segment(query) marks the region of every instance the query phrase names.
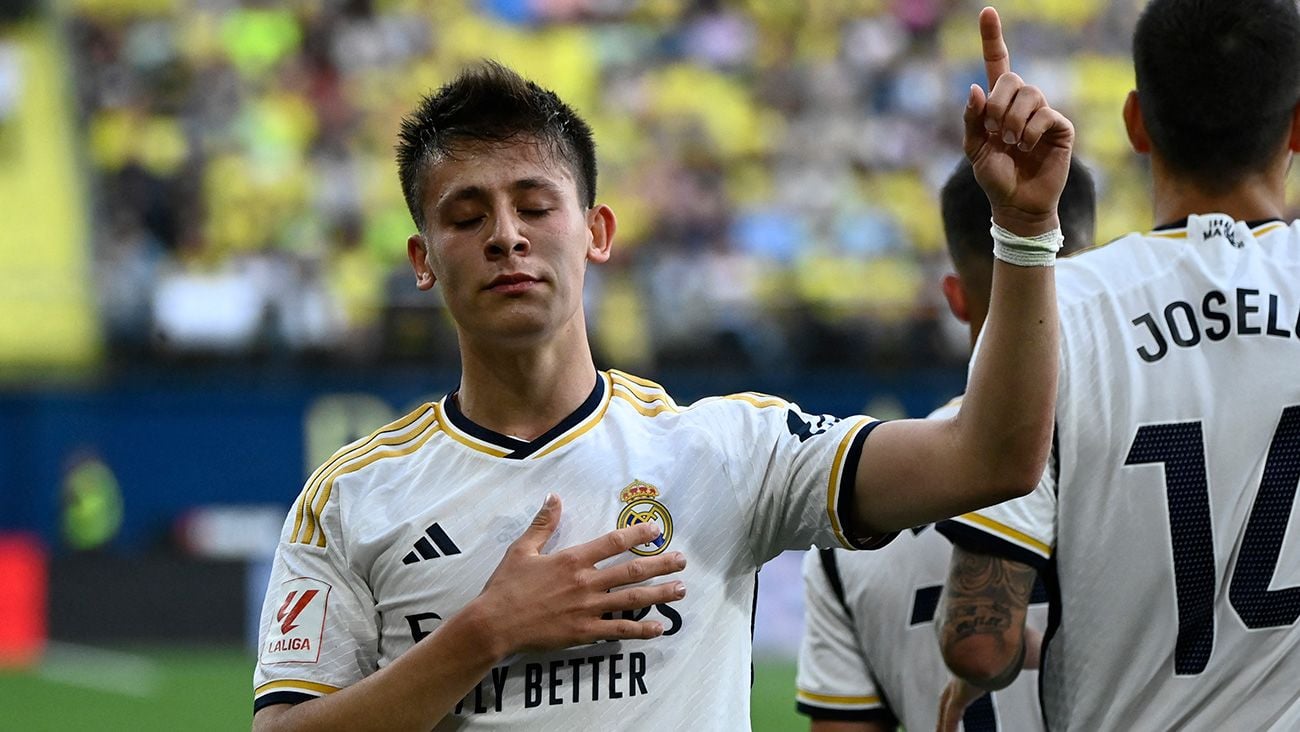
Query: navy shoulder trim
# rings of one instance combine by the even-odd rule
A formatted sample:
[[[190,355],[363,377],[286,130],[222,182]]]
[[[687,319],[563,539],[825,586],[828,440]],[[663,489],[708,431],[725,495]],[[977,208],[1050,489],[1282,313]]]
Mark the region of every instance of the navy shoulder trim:
[[[854,710],[830,709],[813,705],[800,701],[796,705],[796,709],[799,713],[816,720],[859,722],[878,722],[887,726],[892,725],[896,727],[899,723],[897,717],[887,708],[880,707],[866,710]]]
[[[946,519],[936,524],[936,529],[954,544],[966,550],[987,554],[1019,562],[1030,566],[1041,572],[1050,560],[992,534],[966,524]]]
[[[264,695],[258,698],[254,702],[254,714],[266,707],[281,704],[289,704],[294,705],[320,697],[305,693],[293,691],[276,691]]]
[[[863,427],[854,437],[846,453],[844,466],[841,477],[836,508],[845,538],[857,550],[873,550],[882,548],[892,542],[897,536],[899,532],[893,532],[882,535],[862,537],[859,529],[851,519],[856,514],[856,496],[854,485],[866,439],[873,430],[886,421],[877,420]]]

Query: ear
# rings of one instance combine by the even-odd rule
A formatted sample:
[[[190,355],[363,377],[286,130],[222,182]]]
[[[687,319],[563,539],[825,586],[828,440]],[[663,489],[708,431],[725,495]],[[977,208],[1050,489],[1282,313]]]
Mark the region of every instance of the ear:
[[[943,276],[941,283],[944,296],[948,303],[951,313],[960,321],[964,323],[970,323],[968,302],[960,279],[956,274],[950,273]]]
[[[428,262],[427,254],[428,254],[426,243],[422,235],[416,233],[408,237],[408,258],[416,275],[416,287],[421,290],[430,290],[437,280]]]
[[[612,252],[612,245],[617,225],[616,218],[611,208],[603,204],[598,204],[587,211],[587,225],[591,237],[588,245],[587,260],[596,263],[603,263],[609,260]]]
[[[1149,154],[1151,150],[1151,141],[1144,124],[1136,89],[1128,93],[1123,109],[1123,116],[1128,139],[1133,150],[1140,154]]]

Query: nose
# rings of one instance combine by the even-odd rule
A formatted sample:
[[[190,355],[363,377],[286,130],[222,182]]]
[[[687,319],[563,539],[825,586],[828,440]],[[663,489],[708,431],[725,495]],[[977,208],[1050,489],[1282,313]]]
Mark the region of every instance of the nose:
[[[499,213],[493,217],[494,224],[489,237],[485,245],[485,252],[489,260],[494,260],[512,255],[523,256],[529,252],[530,244],[526,237],[522,234],[519,220],[515,212],[511,211]]]

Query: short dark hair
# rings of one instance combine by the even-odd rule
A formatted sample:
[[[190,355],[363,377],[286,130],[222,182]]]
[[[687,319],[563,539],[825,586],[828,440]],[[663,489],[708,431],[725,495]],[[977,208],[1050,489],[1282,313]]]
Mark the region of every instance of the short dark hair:
[[[978,287],[980,292],[986,292],[991,288],[992,252],[993,243],[990,233],[991,206],[986,195],[977,182],[971,164],[963,158],[950,175],[942,189],[940,198],[943,223],[948,249],[958,274],[973,288]],[[1058,256],[1064,256],[1094,245],[1096,209],[1095,185],[1089,168],[1076,158],[1072,158],[1066,182],[1060,198],[1058,214],[1065,239]]]
[[[461,145],[480,142],[501,144],[530,138],[543,145],[572,168],[580,200],[589,208],[594,205],[596,192],[596,165],[594,140],[589,125],[554,93],[526,79],[511,69],[495,61],[483,61],[464,70],[453,80],[422,99],[413,111],[402,120],[396,152],[400,181],[407,206],[418,229],[424,232],[425,222],[421,206],[426,165],[442,157],[453,157]]]
[[[1143,11],[1135,28],[1132,44],[1138,98],[1146,130],[1156,151],[1175,173],[1187,176],[1208,192],[1221,192],[1270,161],[1285,136],[1292,110],[1300,98],[1300,14],[1294,0],[1152,0]]]

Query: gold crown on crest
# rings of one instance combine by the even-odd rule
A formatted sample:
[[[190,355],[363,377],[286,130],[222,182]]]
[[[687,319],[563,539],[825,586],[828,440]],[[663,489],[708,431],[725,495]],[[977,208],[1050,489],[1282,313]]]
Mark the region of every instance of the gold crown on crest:
[[[620,494],[620,498],[623,502],[628,503],[643,499],[653,499],[658,497],[659,493],[657,488],[649,484],[639,480],[634,480],[623,489]]]

